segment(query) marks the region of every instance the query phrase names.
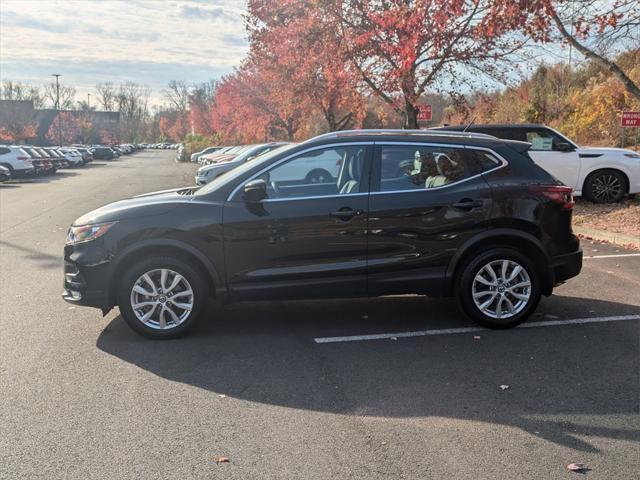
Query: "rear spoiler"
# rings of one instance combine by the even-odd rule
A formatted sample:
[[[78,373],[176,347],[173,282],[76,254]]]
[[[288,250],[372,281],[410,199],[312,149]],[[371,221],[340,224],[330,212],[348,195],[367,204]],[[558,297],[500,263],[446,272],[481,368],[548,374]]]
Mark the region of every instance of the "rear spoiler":
[[[521,154],[525,153],[531,148],[532,144],[528,142],[512,140],[503,140],[505,144],[506,145],[511,148],[517,152]]]

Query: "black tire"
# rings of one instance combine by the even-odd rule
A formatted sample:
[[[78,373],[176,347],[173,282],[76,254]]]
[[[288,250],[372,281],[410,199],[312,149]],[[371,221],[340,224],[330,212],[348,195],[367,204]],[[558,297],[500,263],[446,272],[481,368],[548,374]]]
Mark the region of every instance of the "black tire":
[[[584,194],[587,199],[595,203],[617,203],[621,201],[628,190],[626,176],[617,170],[605,169],[591,173],[585,181],[584,188]]]
[[[122,276],[114,281],[120,282],[117,292],[117,301],[122,317],[131,328],[138,333],[148,338],[155,339],[169,339],[181,337],[196,324],[205,308],[208,300],[207,283],[201,269],[187,261],[179,258],[163,256],[158,256],[146,259],[136,263],[126,270]],[[169,269],[178,273],[186,279],[193,292],[193,307],[190,314],[177,326],[163,330],[154,328],[143,323],[138,319],[131,304],[131,294],[136,281],[145,273],[157,269]]]
[[[333,181],[333,177],[332,177],[331,173],[324,169],[319,168],[311,171],[306,175],[305,180],[306,184],[319,183],[329,183]]]
[[[541,284],[540,275],[534,263],[525,255],[516,249],[508,247],[497,247],[476,254],[467,264],[462,266],[456,280],[456,293],[461,310],[470,318],[477,323],[483,326],[494,329],[504,329],[513,327],[525,321],[535,310],[540,300],[541,294]],[[488,264],[499,260],[508,260],[516,263],[526,271],[531,285],[528,290],[529,298],[518,312],[506,318],[495,318],[483,312],[475,302],[473,296],[473,284],[477,274]],[[511,297],[509,301],[518,299]]]

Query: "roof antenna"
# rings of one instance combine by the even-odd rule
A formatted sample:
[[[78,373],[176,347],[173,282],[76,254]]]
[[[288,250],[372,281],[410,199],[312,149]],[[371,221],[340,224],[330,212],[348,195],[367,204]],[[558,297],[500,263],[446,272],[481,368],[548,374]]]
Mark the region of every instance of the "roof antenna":
[[[471,122],[466,126],[465,127],[465,128],[461,131],[466,132],[469,127],[473,125],[475,120],[477,117],[477,115],[476,114],[473,118],[472,116]]]

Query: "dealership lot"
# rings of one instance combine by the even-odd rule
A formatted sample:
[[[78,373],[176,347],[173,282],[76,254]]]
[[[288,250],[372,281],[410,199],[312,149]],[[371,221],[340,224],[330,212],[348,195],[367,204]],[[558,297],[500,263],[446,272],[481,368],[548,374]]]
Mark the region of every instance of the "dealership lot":
[[[639,355],[640,295],[640,257],[637,252],[584,241],[585,258],[583,273],[543,300],[531,323],[510,331],[478,330],[459,314],[454,300],[417,297],[324,301],[243,303],[209,311],[210,322],[203,322],[190,337],[170,342],[153,342],[134,335],[114,310],[103,319],[99,311],[70,306],[61,300],[62,250],[68,224],[87,210],[134,194],[192,184],[196,165],[174,163],[174,151],[146,151],[118,161],[89,163],[81,176],[63,170],[53,180],[31,180],[0,186],[0,328],[2,409],[0,415],[1,478],[471,478],[571,478],[564,465],[573,462],[587,463],[591,478],[630,478],[640,469]],[[214,456],[228,456],[230,463],[216,464]]]

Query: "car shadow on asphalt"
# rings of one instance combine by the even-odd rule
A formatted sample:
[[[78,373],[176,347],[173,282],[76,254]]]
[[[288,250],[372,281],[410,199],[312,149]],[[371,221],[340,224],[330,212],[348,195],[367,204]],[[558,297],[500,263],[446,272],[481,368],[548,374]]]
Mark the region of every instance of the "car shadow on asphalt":
[[[22,258],[24,259],[33,261],[37,263],[39,268],[58,269],[62,271],[63,263],[63,258],[59,255],[52,255],[27,246],[1,240],[0,241],[0,246],[22,252]]]
[[[55,172],[55,174],[39,176],[31,177],[16,178],[10,180],[11,184],[16,185],[27,184],[31,184],[48,183],[66,178],[73,177],[79,175],[79,171],[71,171],[66,169]]]
[[[598,450],[583,437],[593,436],[640,441],[638,425],[611,424],[609,419],[637,415],[638,374],[637,321],[494,331],[389,340],[318,344],[312,339],[320,336],[405,331],[470,326],[457,311],[454,301],[416,297],[314,302],[269,302],[237,305],[209,312],[210,321],[203,321],[189,337],[170,341],[151,341],[135,335],[118,315],[98,336],[98,349],[168,380],[184,383],[218,394],[254,402],[337,414],[382,417],[446,417],[515,427],[556,444],[587,452]],[[638,306],[561,295],[554,300],[585,310],[640,314]],[[569,318],[586,317],[578,312]]]

